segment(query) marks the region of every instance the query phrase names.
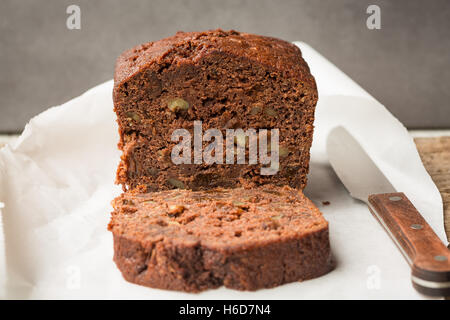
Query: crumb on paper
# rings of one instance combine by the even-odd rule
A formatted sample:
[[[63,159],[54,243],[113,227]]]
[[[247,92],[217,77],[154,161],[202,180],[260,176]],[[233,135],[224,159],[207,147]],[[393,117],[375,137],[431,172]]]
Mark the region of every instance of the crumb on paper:
[[[322,204],[326,206],[330,205],[330,201],[322,201]]]

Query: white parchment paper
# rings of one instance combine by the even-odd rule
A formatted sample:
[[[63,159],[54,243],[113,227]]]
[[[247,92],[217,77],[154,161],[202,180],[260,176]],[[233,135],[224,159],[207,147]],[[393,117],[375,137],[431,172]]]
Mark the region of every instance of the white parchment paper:
[[[306,44],[295,43],[300,46],[318,84],[319,96],[309,184],[305,192],[320,208],[330,223],[330,237],[337,266],[334,271],[317,279],[254,292],[241,292],[222,288],[197,294],[190,294],[145,288],[128,283],[121,276],[112,259],[113,251],[112,236],[106,229],[111,209],[110,201],[122,191],[113,183],[120,154],[117,148],[118,135],[112,103],[112,81],[107,82],[60,106],[51,108],[31,120],[17,142],[0,150],[0,201],[5,204],[2,210],[3,232],[0,236],[0,256],[1,296],[8,298],[113,298],[176,299],[285,299],[395,298],[416,299],[424,298],[413,289],[410,283],[410,269],[398,250],[364,205],[351,198],[330,167],[325,152],[325,143],[328,132],[336,125],[343,125],[355,135],[380,168],[391,177],[394,186],[406,193],[440,237],[444,240],[442,205],[440,194],[423,167],[412,140],[403,126],[380,104],[332,64]],[[321,201],[329,201],[330,205],[324,206]]]

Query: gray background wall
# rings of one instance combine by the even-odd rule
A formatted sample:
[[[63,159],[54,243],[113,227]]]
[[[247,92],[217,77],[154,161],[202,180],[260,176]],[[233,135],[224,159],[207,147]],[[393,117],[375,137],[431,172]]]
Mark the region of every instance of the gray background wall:
[[[59,104],[112,77],[115,58],[124,50],[139,43],[155,40],[171,35],[178,30],[190,31],[216,28],[231,29],[273,36],[292,41],[301,40],[310,44],[354,79],[385,105],[410,128],[450,128],[450,0],[393,0],[389,1],[363,0],[294,0],[212,1],[190,0],[182,1],[156,0],[152,1],[86,0],[0,0],[0,132],[19,132],[31,117],[51,106]],[[81,7],[81,30],[67,30],[66,25],[66,7],[75,3]],[[368,30],[366,26],[366,9],[370,3],[381,6],[381,30]]]

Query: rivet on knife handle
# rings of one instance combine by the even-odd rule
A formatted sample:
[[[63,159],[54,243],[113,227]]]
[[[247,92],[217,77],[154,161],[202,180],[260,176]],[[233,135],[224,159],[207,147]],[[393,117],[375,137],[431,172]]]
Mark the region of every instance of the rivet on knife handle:
[[[394,240],[412,267],[412,281],[415,288],[421,293],[434,296],[450,296],[450,252],[431,228],[413,205],[403,193],[388,193],[386,194],[377,194],[369,196],[369,207],[371,211],[385,228]]]

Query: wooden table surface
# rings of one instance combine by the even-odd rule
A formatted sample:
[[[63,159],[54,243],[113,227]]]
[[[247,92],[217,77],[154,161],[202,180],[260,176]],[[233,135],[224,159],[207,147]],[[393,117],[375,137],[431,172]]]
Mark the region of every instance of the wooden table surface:
[[[444,223],[447,239],[450,240],[450,136],[445,136],[444,137],[422,138],[422,137],[414,139],[423,163],[425,167],[441,193],[444,207]]]
[[[444,207],[444,222],[447,239],[450,240],[450,136],[432,137],[423,137],[424,135],[433,136],[432,131],[422,131],[412,134],[417,137],[414,139],[420,155],[426,169],[437,186],[442,196]],[[11,142],[17,138],[17,136],[0,136],[0,147],[5,143]],[[447,130],[444,134],[448,134]]]

